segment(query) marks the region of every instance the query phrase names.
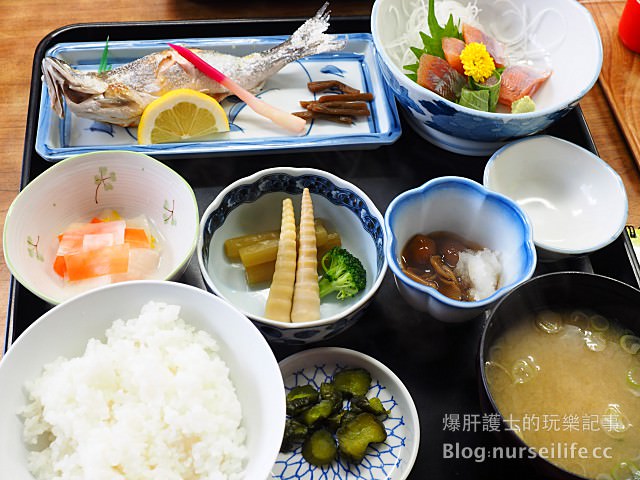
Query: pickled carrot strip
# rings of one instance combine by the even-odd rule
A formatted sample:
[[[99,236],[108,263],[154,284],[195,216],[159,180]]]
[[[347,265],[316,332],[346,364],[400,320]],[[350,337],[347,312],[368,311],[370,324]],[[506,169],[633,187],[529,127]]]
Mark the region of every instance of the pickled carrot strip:
[[[59,276],[64,278],[66,270],[66,265],[65,261],[64,256],[56,256],[56,258],[54,262],[53,267],[54,270]]]
[[[144,229],[132,228],[125,228],[124,235],[124,242],[130,245],[131,248],[151,248],[150,240],[146,233]]]
[[[75,281],[105,275],[124,273],[128,271],[129,249],[129,244],[120,244],[95,250],[66,255],[64,257],[67,270],[66,277],[69,281]]]

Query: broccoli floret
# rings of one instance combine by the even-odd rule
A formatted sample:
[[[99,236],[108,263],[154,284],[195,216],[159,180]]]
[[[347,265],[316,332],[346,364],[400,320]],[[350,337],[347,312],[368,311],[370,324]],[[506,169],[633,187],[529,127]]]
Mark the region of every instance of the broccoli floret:
[[[321,298],[332,292],[337,291],[337,298],[342,300],[353,296],[366,287],[366,271],[359,259],[354,256],[344,248],[334,247],[322,256],[321,264],[325,273],[319,282],[319,290]]]

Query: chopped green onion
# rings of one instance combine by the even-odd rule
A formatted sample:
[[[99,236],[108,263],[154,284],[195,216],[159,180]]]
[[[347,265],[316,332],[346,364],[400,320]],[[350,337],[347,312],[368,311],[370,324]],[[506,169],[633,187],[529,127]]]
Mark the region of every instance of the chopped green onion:
[[[601,473],[597,475],[596,474],[595,480],[613,480],[613,477],[610,475],[605,473]]]
[[[593,315],[589,318],[589,322],[592,329],[596,331],[603,332],[609,329],[610,324],[608,320],[604,317],[596,314],[597,315]]]
[[[504,366],[497,362],[489,361],[485,361],[485,375],[488,384],[492,390],[499,391],[503,390],[508,384],[512,383],[512,378],[510,373]]]
[[[535,323],[536,327],[546,333],[553,334],[560,332],[563,328],[563,320],[561,315],[555,312],[551,311],[543,311],[538,314],[535,318]]]
[[[588,326],[588,316],[583,312],[578,310],[571,313],[568,318],[567,323],[574,325],[582,330],[586,330]]]
[[[605,350],[607,345],[607,340],[601,332],[592,333],[586,334],[584,338],[586,347],[590,350],[596,352],[600,352]]]
[[[528,382],[535,378],[539,372],[540,368],[535,362],[534,358],[530,356],[525,359],[520,359],[513,363],[511,372],[514,383],[519,384],[523,384]]]
[[[621,337],[619,342],[622,349],[626,352],[632,355],[637,354],[640,350],[640,338],[634,335],[626,334]]]
[[[631,424],[628,418],[623,413],[619,404],[611,404],[610,403],[601,419],[601,425],[606,434],[612,438],[617,439],[622,438],[631,427]]]
[[[472,90],[465,87],[462,89],[459,104],[466,107],[481,111],[489,112],[489,99],[490,95],[489,91],[485,90]]]
[[[631,388],[633,394],[640,397],[640,367],[636,366],[629,369],[626,376],[627,383]]]
[[[622,462],[612,470],[612,476],[614,480],[637,480],[640,476],[640,472],[635,465],[631,462]]]

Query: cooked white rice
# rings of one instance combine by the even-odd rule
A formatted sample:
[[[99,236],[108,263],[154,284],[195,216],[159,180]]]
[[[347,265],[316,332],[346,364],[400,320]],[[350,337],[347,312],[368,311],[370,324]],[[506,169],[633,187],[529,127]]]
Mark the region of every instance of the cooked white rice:
[[[486,248],[478,251],[470,250],[459,251],[459,260],[456,266],[455,272],[465,283],[471,287],[469,291],[471,297],[475,300],[481,300],[488,297],[496,291],[500,285],[502,268],[499,257],[499,253]]]
[[[30,401],[21,413],[24,418],[24,439],[33,450],[29,456],[29,469],[39,479],[64,480],[138,480],[241,479],[247,453],[241,408],[225,362],[219,356],[216,341],[206,332],[196,330],[179,318],[180,306],[151,302],[143,307],[139,317],[127,321],[117,320],[106,332],[106,343],[91,338],[82,357],[70,359],[61,358],[45,366],[43,375],[26,385]]]

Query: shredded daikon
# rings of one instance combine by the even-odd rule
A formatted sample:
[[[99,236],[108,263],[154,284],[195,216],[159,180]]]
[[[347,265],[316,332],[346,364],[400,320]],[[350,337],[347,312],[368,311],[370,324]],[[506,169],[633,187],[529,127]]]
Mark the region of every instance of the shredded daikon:
[[[553,8],[546,8],[532,16],[525,2],[509,0],[494,0],[491,9],[498,13],[490,17],[498,19],[492,21],[485,27],[480,24],[478,16],[481,11],[476,0],[472,0],[465,5],[454,0],[435,0],[435,13],[439,23],[443,26],[452,14],[456,24],[466,23],[481,29],[503,44],[509,64],[536,63],[543,61],[550,70],[550,52],[564,41],[567,29],[566,20],[559,11]],[[389,6],[389,22],[395,22],[393,30],[402,33],[386,45],[386,50],[392,61],[401,69],[406,65],[415,63],[416,59],[409,47],[422,48],[423,43],[420,37],[420,32],[430,33],[427,21],[428,9],[426,0],[412,0],[399,3],[401,7]],[[536,37],[542,20],[551,15],[557,16],[563,26],[553,30],[558,33],[553,39],[546,35],[544,46]]]
[[[501,10],[500,5],[503,5],[502,12],[498,17],[499,21],[492,21],[489,25],[489,33],[505,46],[505,52],[510,64],[534,63],[532,61],[541,59],[546,62],[547,66],[551,67],[549,58],[550,52],[564,41],[567,30],[566,18],[555,8],[545,8],[532,17],[525,2],[515,2],[511,0],[494,0],[494,4],[497,11]],[[544,18],[554,14],[562,25],[554,29],[557,35],[553,39],[545,35],[546,42],[543,46],[536,35]]]

